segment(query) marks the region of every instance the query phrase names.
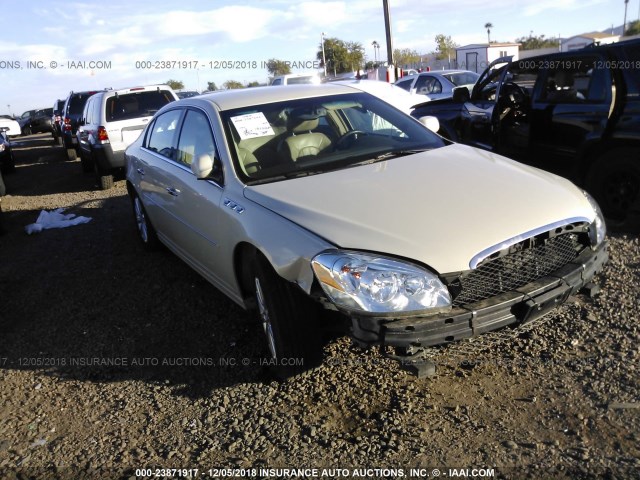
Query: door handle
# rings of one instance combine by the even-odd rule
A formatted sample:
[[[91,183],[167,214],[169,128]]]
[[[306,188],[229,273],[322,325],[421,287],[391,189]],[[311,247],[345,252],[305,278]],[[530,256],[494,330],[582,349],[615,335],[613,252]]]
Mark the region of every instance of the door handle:
[[[145,172],[143,168],[138,168],[136,169],[137,173],[138,173],[142,176],[146,175],[145,174]]]
[[[169,194],[175,197],[176,197],[180,194],[180,190],[177,189],[172,187],[167,187],[166,190]]]

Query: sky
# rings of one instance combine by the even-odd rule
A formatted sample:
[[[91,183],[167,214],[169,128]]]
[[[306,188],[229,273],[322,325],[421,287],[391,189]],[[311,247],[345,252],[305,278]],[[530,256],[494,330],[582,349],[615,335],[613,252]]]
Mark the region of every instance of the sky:
[[[72,91],[165,83],[168,79],[181,80],[187,90],[205,90],[208,82],[215,82],[219,89],[226,80],[265,83],[269,77],[264,63],[273,58],[293,62],[295,73],[313,69],[322,35],[362,43],[368,60],[375,60],[373,40],[381,45],[378,55],[386,58],[385,31],[382,0],[337,0],[319,1],[297,0],[232,1],[224,0],[111,0],[104,2],[65,2],[0,0],[4,22],[0,36],[0,114],[19,115],[27,109],[51,107],[57,98],[63,99]],[[436,34],[450,35],[458,45],[487,42],[486,22],[492,23],[491,40],[509,42],[530,34],[564,38],[583,33],[605,30],[623,24],[625,0],[394,0],[389,0],[393,48],[408,48],[423,53],[434,52]],[[637,20],[640,14],[640,0],[628,0],[627,21]]]

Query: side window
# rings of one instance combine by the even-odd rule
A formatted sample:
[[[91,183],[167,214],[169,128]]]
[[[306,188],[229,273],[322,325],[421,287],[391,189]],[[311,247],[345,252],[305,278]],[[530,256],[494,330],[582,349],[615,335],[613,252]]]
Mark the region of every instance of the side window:
[[[213,159],[216,157],[215,152],[215,145],[208,119],[202,112],[194,110],[188,110],[185,117],[179,139],[176,155],[176,160],[189,168],[194,158],[198,158],[202,155],[208,155]]]
[[[436,94],[442,93],[442,87],[441,83],[438,79],[434,78],[433,81],[432,86],[431,93]]]
[[[407,91],[410,91],[412,83],[413,83],[413,79],[407,79],[409,80],[404,80],[397,83],[395,84],[399,87],[402,88]]]
[[[436,93],[433,90],[434,78],[430,76],[422,76],[417,79],[415,86],[416,93],[421,94],[427,95],[431,93]]]
[[[92,116],[93,124],[98,124],[102,123],[101,112],[101,106],[104,102],[104,96],[100,95],[101,96],[94,97],[92,112]]]
[[[150,150],[171,159],[175,158],[175,137],[182,111],[178,109],[169,111],[157,117],[151,128],[147,141],[146,147]]]
[[[610,74],[607,69],[595,68],[600,62],[594,57],[584,57],[580,58],[562,59],[561,68],[548,70],[545,84],[541,92],[540,98],[550,103],[598,103],[606,100],[611,84]]]
[[[282,83],[282,79],[278,78],[276,79],[272,82],[272,86],[281,85]]]
[[[84,110],[83,115],[85,122],[86,125],[92,124],[92,112],[93,98],[89,98],[86,105]]]

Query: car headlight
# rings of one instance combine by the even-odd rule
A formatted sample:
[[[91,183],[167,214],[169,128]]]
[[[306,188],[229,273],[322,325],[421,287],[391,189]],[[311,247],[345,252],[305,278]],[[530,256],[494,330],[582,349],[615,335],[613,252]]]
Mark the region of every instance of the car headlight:
[[[451,306],[451,297],[449,292],[436,275],[416,265],[385,257],[351,251],[335,251],[323,252],[312,259],[312,269],[328,298],[338,306],[348,309],[374,313],[383,313],[420,311]]]
[[[3,152],[5,149],[5,145],[4,143],[0,143],[0,152]]]
[[[598,246],[604,241],[606,234],[606,225],[604,217],[600,208],[597,202],[590,194],[583,190],[585,196],[591,205],[596,215],[594,220],[589,228],[589,236],[593,247]]]

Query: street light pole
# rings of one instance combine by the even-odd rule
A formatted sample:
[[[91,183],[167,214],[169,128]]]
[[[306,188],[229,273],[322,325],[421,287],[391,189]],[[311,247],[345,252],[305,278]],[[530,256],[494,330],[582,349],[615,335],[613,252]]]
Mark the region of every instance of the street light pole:
[[[375,64],[377,67],[378,59],[377,54],[377,50],[379,47],[378,43],[375,39],[372,43],[372,45],[374,49],[374,56]]]
[[[326,63],[325,53],[324,42],[324,32],[322,32],[321,35],[321,41],[322,53],[324,72],[324,73],[325,78],[327,74]]]

